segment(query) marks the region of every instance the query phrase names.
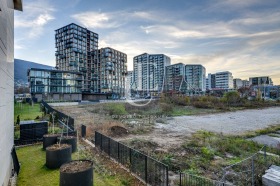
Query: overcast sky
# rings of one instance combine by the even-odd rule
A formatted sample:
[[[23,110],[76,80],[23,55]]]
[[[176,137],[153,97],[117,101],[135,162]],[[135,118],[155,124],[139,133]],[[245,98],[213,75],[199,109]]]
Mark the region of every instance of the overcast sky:
[[[275,84],[280,84],[280,0],[141,0],[57,0],[24,0],[24,12],[15,11],[15,58],[32,61],[48,65],[55,66],[55,49],[54,30],[73,22],[99,34],[99,47],[109,46],[128,54],[128,69],[132,70],[133,57],[143,53],[162,53],[170,56],[172,63],[182,62],[186,64],[201,64],[205,66],[208,74],[227,70],[233,73],[234,78],[248,79],[253,76],[271,76]]]

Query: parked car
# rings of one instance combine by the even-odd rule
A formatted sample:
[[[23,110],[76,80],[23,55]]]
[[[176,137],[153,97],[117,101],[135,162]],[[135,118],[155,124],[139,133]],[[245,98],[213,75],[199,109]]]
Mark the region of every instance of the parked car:
[[[151,96],[147,96],[143,99],[151,99]]]
[[[120,100],[126,100],[126,97],[120,97]]]

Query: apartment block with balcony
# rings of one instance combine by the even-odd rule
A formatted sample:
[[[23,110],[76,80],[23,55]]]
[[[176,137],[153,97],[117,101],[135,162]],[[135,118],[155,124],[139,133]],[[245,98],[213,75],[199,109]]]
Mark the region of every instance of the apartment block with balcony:
[[[204,66],[200,65],[195,65],[197,64],[191,65],[193,64],[187,64],[189,65],[185,65],[185,80],[187,84],[187,93],[192,94],[198,94],[202,93],[206,91],[206,70]]]
[[[0,114],[1,112],[0,127],[1,125],[0,134],[1,138],[0,143],[0,186],[6,186],[10,185],[9,181],[14,172],[14,166],[13,159],[11,154],[14,144],[14,10],[22,11],[22,1],[20,0],[15,1],[9,0],[0,0],[0,68],[0,72],[1,76],[0,81],[0,89],[1,93],[0,100]]]
[[[83,86],[82,90],[86,92],[90,92],[91,88],[94,86],[92,80],[92,71],[94,68],[94,64],[96,64],[98,60],[98,34],[95,33],[87,29],[73,23],[70,24],[56,30],[55,31],[56,65],[59,70],[70,71],[77,71],[83,73],[84,79]]]
[[[28,79],[30,88],[30,92],[33,98],[37,98],[37,101],[45,100],[52,101],[50,100],[56,101],[60,100],[69,101],[78,101],[82,100],[82,95],[83,77],[84,79],[83,73],[79,72],[67,71],[54,70],[40,69],[32,68],[28,70]]]
[[[167,66],[166,66],[165,85],[164,90],[167,92],[172,92],[181,93],[185,92],[187,87],[185,86],[187,85],[185,79],[185,65],[182,63],[176,63],[178,64],[174,64]]]
[[[142,96],[158,95],[163,91],[165,78],[165,67],[169,65],[170,65],[171,61],[169,57],[163,54],[150,54],[144,53],[133,58],[134,75],[134,79],[136,95]]]
[[[234,88],[233,79],[232,73],[228,71],[223,71],[225,72],[219,72],[215,74],[215,88],[218,89],[223,89],[225,90],[232,89]]]
[[[125,78],[127,74],[127,55],[124,53],[109,47],[105,47],[107,48],[102,48],[98,50],[98,57],[99,59],[97,64],[94,68],[93,76],[94,86],[94,92],[105,93],[111,95],[112,100],[113,99],[117,99],[124,96],[125,94]]]

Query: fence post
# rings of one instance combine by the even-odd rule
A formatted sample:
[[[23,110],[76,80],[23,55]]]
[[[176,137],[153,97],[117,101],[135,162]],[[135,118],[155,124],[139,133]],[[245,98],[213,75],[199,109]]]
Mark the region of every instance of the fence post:
[[[266,148],[266,144],[264,147],[264,155],[265,165],[267,169],[267,164],[268,166],[267,161]]]
[[[103,150],[103,141],[102,143],[103,139],[102,141],[103,136],[100,132],[100,148],[102,152]]]
[[[119,142],[117,142],[117,147],[118,157],[118,161],[120,161],[120,157],[119,146]]]
[[[148,168],[147,157],[145,154],[145,181],[147,185],[148,179]]]
[[[166,186],[170,185],[169,184],[169,174],[168,176],[169,172],[168,174],[169,170],[168,166],[166,166]]]
[[[178,186],[182,186],[182,183],[181,172],[179,172],[180,180],[180,185]]]
[[[129,148],[129,159],[130,165],[129,168],[131,172],[132,166],[132,150],[133,149]]]
[[[254,186],[254,156],[252,156],[252,186]]]
[[[108,154],[110,158],[111,156],[111,152],[110,154],[111,150],[111,144],[110,146],[111,139],[110,138],[106,138],[108,139]]]

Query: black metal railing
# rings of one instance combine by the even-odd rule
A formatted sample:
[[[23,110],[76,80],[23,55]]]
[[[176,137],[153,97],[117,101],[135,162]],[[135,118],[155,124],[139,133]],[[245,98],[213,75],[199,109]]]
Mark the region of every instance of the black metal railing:
[[[137,177],[142,181],[149,185],[154,186],[169,186],[168,171],[168,166],[142,153],[125,145],[110,138],[96,131],[95,134],[95,145],[112,158],[124,166],[132,172]]]
[[[74,119],[68,115],[65,114],[51,107],[49,104],[42,100],[41,104],[43,108],[44,108],[46,113],[49,114],[54,112],[55,114],[55,119],[62,121],[63,121],[65,122],[63,123],[67,123],[67,125],[71,131],[74,131]],[[65,121],[63,120],[67,120]]]

